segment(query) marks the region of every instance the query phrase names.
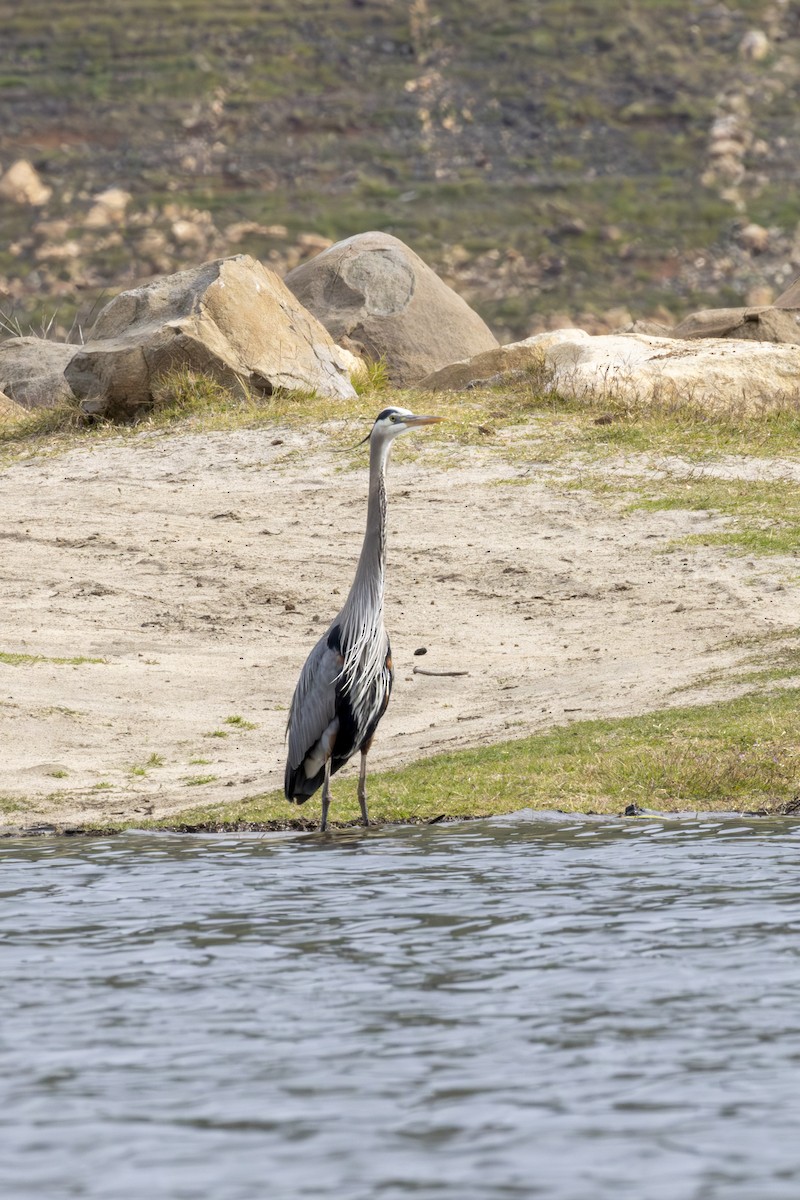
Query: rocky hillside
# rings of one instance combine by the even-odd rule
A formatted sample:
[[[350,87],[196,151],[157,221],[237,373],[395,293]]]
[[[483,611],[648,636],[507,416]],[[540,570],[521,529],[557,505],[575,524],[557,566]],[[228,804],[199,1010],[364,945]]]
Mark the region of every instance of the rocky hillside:
[[[613,7],[571,0],[282,0],[192,0],[166,5],[155,0],[1,1],[0,61],[0,306],[11,326],[53,322],[60,335],[89,319],[93,305],[124,287],[211,257],[245,250],[283,274],[332,240],[375,227],[391,232],[412,246],[474,305],[504,341],[571,318],[597,331],[632,316],[681,316],[695,307],[767,301],[800,272],[800,228],[795,194],[799,159],[800,9],[786,0],[626,0]]]

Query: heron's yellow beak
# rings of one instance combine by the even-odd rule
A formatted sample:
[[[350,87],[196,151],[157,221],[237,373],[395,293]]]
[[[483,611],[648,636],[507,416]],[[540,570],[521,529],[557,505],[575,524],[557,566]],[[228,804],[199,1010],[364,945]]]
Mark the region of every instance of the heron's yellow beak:
[[[402,417],[403,423],[407,426],[419,426],[432,424],[441,422],[446,420],[446,418],[432,415],[410,415]]]

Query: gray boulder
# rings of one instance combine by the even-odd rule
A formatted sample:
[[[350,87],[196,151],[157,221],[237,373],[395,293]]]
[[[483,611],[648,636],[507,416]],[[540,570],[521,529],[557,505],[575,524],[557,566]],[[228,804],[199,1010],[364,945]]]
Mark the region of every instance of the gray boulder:
[[[341,241],[291,271],[285,278],[288,286],[302,304],[320,320],[334,339],[370,361],[385,360],[392,384],[406,386],[457,359],[466,358],[497,347],[498,342],[483,320],[402,241],[382,232],[367,232]]]
[[[800,310],[800,275],[790,285],[774,302],[774,307],[781,309],[789,309]]]
[[[75,400],[64,374],[65,369],[78,348],[74,345],[59,343],[32,336],[10,338],[0,344],[0,390],[11,400],[26,409],[51,408],[65,401]]]
[[[247,255],[238,255],[160,279],[150,284],[118,295],[102,310],[89,334],[89,340],[75,353],[67,368],[66,379],[87,410],[118,418],[129,418],[152,402],[154,384],[170,370],[183,367],[215,377],[222,385],[236,389],[243,385],[268,394],[278,389],[312,391],[334,400],[356,396],[350,375],[363,365],[335,344],[320,323],[301,307],[280,278]]]
[[[800,344],[800,328],[794,314],[778,305],[769,306],[701,310],[689,316],[672,330],[672,336],[679,339],[710,338],[725,338],[795,344]]]

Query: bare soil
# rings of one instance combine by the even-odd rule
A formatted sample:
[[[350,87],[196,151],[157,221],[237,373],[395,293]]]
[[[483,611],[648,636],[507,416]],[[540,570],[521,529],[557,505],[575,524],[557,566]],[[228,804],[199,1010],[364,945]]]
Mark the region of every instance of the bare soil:
[[[42,822],[76,825],[167,816],[196,805],[249,797],[282,786],[286,713],[303,657],[343,602],[361,544],[367,470],[344,465],[325,434],[261,429],[207,434],[155,434],[82,445],[65,453],[14,463],[0,474],[3,569],[0,581],[0,652],[40,659],[0,663],[1,824],[20,827]],[[396,670],[395,693],[370,756],[374,769],[517,736],[578,719],[629,714],[734,694],[740,684],[703,686],[703,678],[742,659],[741,638],[796,626],[800,588],[780,560],[749,560],[713,547],[674,548],[675,539],[718,527],[723,519],[703,512],[628,512],[620,499],[600,500],[574,486],[580,465],[520,468],[499,445],[443,450],[419,436],[411,457],[399,447],[389,473],[389,554],[386,615]],[[767,465],[746,461],[726,469],[764,473]],[[509,441],[527,436],[518,428],[504,434]],[[68,664],[51,659],[102,659]],[[239,716],[256,729],[229,722]]]

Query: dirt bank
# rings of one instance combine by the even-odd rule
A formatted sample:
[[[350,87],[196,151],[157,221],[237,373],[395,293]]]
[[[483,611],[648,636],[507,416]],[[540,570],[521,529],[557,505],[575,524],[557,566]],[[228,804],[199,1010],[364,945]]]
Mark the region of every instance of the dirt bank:
[[[1,826],[48,821],[75,824],[168,815],[200,802],[230,801],[281,786],[287,708],[303,656],[345,598],[363,532],[366,469],[345,467],[325,435],[263,429],[209,434],[156,434],[93,444],[11,465],[0,474],[0,521],[4,566],[0,583],[0,720],[3,755]],[[621,502],[598,500],[573,486],[579,467],[515,467],[498,447],[446,449],[418,436],[416,458],[397,456],[390,469],[388,619],[396,669],[396,692],[373,749],[374,766],[397,765],[438,751],[513,737],[573,719],[627,714],[727,694],[723,684],[702,691],[696,684],[712,670],[733,665],[743,652],[735,639],[797,624],[798,590],[778,561],[748,560],[708,546],[664,552],[675,538],[717,526],[720,519],[701,512],[626,512]],[[766,465],[741,463],[728,469],[766,471]]]

